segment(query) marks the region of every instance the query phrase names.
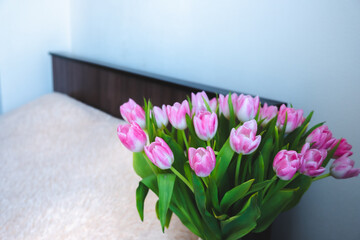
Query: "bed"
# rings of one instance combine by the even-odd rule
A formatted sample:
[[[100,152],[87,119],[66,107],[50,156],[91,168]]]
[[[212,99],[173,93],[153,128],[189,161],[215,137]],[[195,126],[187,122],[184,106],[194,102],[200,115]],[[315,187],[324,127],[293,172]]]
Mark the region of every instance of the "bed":
[[[220,89],[95,61],[63,53],[52,53],[54,93],[49,94],[0,117],[0,239],[198,239],[187,230],[174,215],[169,229],[163,234],[155,213],[154,207],[157,197],[150,192],[145,204],[145,220],[141,222],[136,211],[135,200],[135,192],[139,179],[132,169],[132,153],[122,146],[116,135],[116,127],[125,121],[120,119],[119,105],[131,97],[140,104],[144,97],[150,98],[155,105],[168,104],[181,100],[194,91],[205,90],[211,97],[218,93],[228,93],[227,89]],[[280,106],[281,102],[265,99],[261,101]]]

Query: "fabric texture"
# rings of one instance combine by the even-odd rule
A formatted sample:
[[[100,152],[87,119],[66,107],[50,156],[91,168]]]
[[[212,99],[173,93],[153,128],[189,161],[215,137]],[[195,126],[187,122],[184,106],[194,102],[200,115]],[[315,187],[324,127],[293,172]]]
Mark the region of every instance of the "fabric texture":
[[[132,168],[132,153],[123,147],[117,137],[116,128],[123,121],[115,118],[64,95],[52,93],[0,117],[0,239],[164,239],[198,239],[184,227],[178,218],[174,215],[169,228],[163,234],[154,210],[157,197],[150,191],[145,204],[144,222],[141,222],[136,209],[135,194],[139,179]]]

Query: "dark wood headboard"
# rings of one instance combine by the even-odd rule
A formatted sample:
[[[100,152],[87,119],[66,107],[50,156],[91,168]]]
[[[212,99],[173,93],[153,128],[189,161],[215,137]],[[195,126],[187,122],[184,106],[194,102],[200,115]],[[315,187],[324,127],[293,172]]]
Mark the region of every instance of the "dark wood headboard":
[[[217,93],[227,94],[230,90],[218,88],[196,83],[141,71],[78,57],[67,53],[50,53],[52,57],[54,91],[64,93],[87,104],[106,112],[116,117],[120,117],[119,106],[130,98],[134,99],[138,104],[143,105],[143,98],[150,99],[154,105],[170,104],[184,100],[191,92],[206,91],[209,97],[213,97]],[[262,103],[266,102],[271,105],[276,105],[280,106],[283,102],[262,98],[260,98]]]

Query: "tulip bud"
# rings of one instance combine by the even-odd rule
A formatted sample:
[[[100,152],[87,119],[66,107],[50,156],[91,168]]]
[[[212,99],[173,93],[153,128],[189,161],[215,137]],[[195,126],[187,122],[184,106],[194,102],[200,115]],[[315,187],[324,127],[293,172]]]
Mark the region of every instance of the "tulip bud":
[[[275,117],[276,117],[278,110],[276,106],[268,106],[267,103],[265,103],[260,110],[260,116],[259,114],[260,120],[264,119],[261,125],[264,126],[271,120]]]
[[[323,162],[327,155],[327,151],[324,149],[319,149],[321,150],[315,149],[310,149],[310,145],[311,144],[307,143],[303,146],[300,156],[301,157],[300,162],[301,165],[299,170],[302,174],[313,177],[319,176],[321,174],[325,171],[325,168],[321,166]]]
[[[146,144],[147,138],[145,133],[141,128],[136,122],[132,122],[131,124],[119,125],[117,129],[117,133],[119,138],[123,145],[131,151],[134,152],[141,152]]]
[[[304,122],[303,111],[304,110],[297,110],[293,108],[287,108],[284,104],[282,105],[281,106],[278,115],[277,124],[280,129],[282,129],[284,125],[286,116],[287,113],[287,122],[286,126],[285,133],[289,133],[293,131],[298,127]]]
[[[153,112],[155,116],[156,123],[158,128],[166,127],[168,123],[168,117],[166,111],[166,106],[164,105],[162,105],[162,108],[155,106],[154,105]]]
[[[192,110],[192,114],[195,114],[201,111],[207,111],[207,108],[205,104],[204,100],[210,105],[209,99],[207,95],[204,91],[193,94],[195,93],[191,93]]]
[[[300,166],[300,160],[298,154],[298,153],[292,150],[288,151],[286,150],[282,150],[277,153],[277,154],[274,159],[273,164],[273,168],[279,178],[283,180],[289,180],[293,177]]]
[[[215,113],[211,113],[207,111],[203,111],[197,113],[193,120],[195,131],[198,137],[202,140],[206,141],[210,140],[215,136],[217,129],[218,125],[218,121],[217,116]]]
[[[358,176],[360,173],[360,168],[354,168],[354,166],[355,162],[352,160],[348,158],[348,154],[346,154],[341,157],[335,160],[330,168],[330,174],[335,178],[340,179],[344,179]]]
[[[236,101],[234,108],[238,119],[243,122],[248,121],[255,118],[255,117],[257,113],[260,101],[259,102],[259,98],[257,95],[254,99],[253,97],[249,95],[245,95],[241,94]]]
[[[188,153],[190,167],[194,170],[197,176],[202,177],[208,177],[215,167],[216,162],[216,158],[214,152],[212,148],[208,146],[206,149],[201,147],[197,149],[190,147]]]
[[[346,139],[344,139],[344,138],[340,140],[340,143],[333,156],[333,158],[337,159],[338,158],[346,154],[349,156],[353,155],[353,152],[349,151],[352,149],[352,145],[349,144]],[[335,147],[339,140],[335,140],[333,144],[334,145],[330,147],[332,148]]]
[[[257,124],[255,120],[251,120],[246,122],[236,130],[235,129],[235,128],[232,129],[230,135],[230,145],[233,151],[247,155],[253,153],[258,147],[261,141],[261,136],[259,135],[256,136],[257,128]]]
[[[212,112],[216,112],[217,105],[218,103],[216,98],[215,97],[211,99],[209,103],[210,108]]]
[[[173,153],[170,148],[167,144],[162,138],[158,137],[156,137],[154,142],[153,142],[148,146],[146,146],[144,150],[146,154],[153,164],[154,164],[161,169],[169,169],[174,161],[174,157]]]
[[[172,106],[168,105],[166,109],[168,118],[170,122],[174,127],[175,128],[179,130],[183,130],[187,128],[186,119],[186,115],[187,113],[190,117],[190,111],[189,104],[186,99],[181,104],[177,102]]]
[[[228,101],[229,95],[226,95],[224,98],[224,95],[220,94],[219,97],[219,107],[220,113],[224,115],[225,117],[225,118],[229,119],[230,117],[229,105]],[[236,103],[238,97],[236,93],[232,93],[231,95],[233,107],[233,109],[235,109]]]
[[[128,102],[125,103],[120,106],[120,112],[123,119],[129,123],[135,122],[139,124],[141,128],[145,128],[146,124],[145,115],[145,113],[141,106],[138,105],[134,100],[130,98]]]
[[[323,125],[313,130],[306,139],[306,142],[311,143],[312,143],[312,148],[321,149],[328,149],[332,146],[333,146],[336,140],[335,138],[332,138],[332,134],[331,132],[326,125]]]

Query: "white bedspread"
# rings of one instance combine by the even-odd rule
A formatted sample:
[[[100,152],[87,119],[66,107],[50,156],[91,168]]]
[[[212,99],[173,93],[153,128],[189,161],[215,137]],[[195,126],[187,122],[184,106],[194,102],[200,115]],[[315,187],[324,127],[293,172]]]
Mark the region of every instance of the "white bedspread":
[[[197,239],[181,223],[174,215],[169,229],[163,234],[155,213],[154,208],[157,197],[150,192],[146,202],[144,223],[141,222],[136,210],[135,197],[135,191],[139,180],[132,168],[132,154],[122,146],[116,135],[116,129],[121,120],[112,117],[61,94],[54,93],[43,97],[10,113],[0,116],[0,239],[188,239]]]

